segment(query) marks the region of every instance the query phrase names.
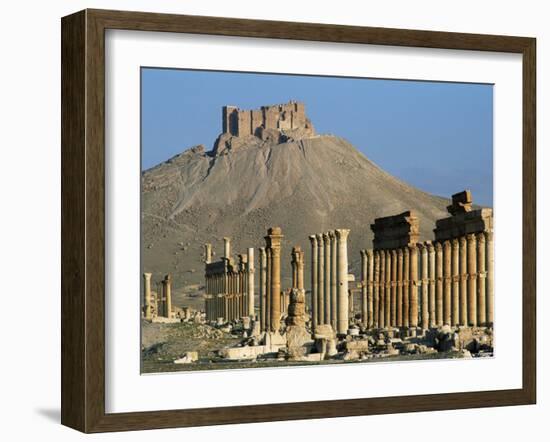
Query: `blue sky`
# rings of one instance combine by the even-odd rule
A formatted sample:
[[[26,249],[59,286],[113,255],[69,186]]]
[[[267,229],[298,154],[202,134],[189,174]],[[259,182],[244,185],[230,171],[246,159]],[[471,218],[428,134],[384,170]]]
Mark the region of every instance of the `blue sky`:
[[[209,150],[221,130],[221,109],[223,105],[233,105],[246,109],[296,100],[305,102],[307,113],[318,133],[330,133],[346,139],[382,168],[401,179],[425,191],[445,197],[467,188],[472,190],[475,203],[492,206],[493,190],[493,85],[308,76],[238,73],[142,68],[142,168],[147,169],[197,144],[204,144]]]

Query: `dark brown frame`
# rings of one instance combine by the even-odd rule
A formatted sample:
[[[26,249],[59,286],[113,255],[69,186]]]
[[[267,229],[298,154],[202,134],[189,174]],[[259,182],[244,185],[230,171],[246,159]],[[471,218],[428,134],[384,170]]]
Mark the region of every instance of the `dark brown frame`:
[[[534,404],[536,400],[536,53],[536,42],[534,38],[286,22],[99,10],[84,10],[62,19],[62,337],[62,423],[84,432],[99,432],[348,416],[481,407]],[[299,40],[520,53],[523,58],[523,385],[520,389],[277,404],[105,414],[105,334],[104,330],[105,172],[104,168],[105,134],[104,33],[105,29],[119,29]]]

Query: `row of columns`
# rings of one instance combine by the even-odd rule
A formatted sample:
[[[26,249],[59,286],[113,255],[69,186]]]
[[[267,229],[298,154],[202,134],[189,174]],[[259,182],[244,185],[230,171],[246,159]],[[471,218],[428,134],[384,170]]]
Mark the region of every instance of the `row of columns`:
[[[206,311],[206,320],[211,321],[217,321],[220,317],[225,321],[230,321],[237,320],[247,315],[248,307],[247,296],[244,294],[221,294],[209,296],[205,301]]]
[[[367,327],[415,327],[420,326],[424,329],[445,325],[458,326],[486,326],[494,324],[494,272],[493,233],[487,231],[463,236],[450,240],[420,243],[401,248],[388,250],[361,250],[362,304],[361,308],[363,320]]]
[[[213,312],[208,310],[218,304],[207,300],[205,307],[207,318],[216,319],[221,316],[227,320],[237,319],[234,315],[255,317],[254,286],[254,276],[255,272],[254,257],[254,248],[248,248],[247,253],[238,255],[239,261],[237,265],[233,265],[231,257],[231,245],[230,238],[224,236],[224,256],[222,259],[223,266],[217,267],[214,264],[214,270],[208,270],[212,268],[212,251],[211,244],[205,244],[205,262],[206,266],[205,285],[206,294],[212,299],[220,296],[234,296],[228,302],[233,314],[228,316],[224,313],[228,309],[220,308]],[[230,306],[236,303],[235,309]]]
[[[309,237],[311,244],[311,298],[312,326],[315,331],[316,325],[329,324],[339,333],[346,334],[349,324],[348,274],[347,240],[349,233],[349,229],[338,229],[321,234],[312,235]]]
[[[172,311],[172,305],[171,288],[172,280],[170,274],[166,275],[161,282],[161,290],[157,290],[157,296],[155,300],[151,290],[151,283],[152,273],[143,273],[144,288],[143,293],[143,317],[148,320],[151,320],[153,316],[153,311],[159,316],[170,318]]]

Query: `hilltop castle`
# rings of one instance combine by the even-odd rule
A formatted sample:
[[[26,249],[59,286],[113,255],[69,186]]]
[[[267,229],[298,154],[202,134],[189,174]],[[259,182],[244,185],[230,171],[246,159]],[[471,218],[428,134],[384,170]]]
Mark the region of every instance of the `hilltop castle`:
[[[293,101],[287,103],[260,107],[259,109],[247,110],[240,109],[234,106],[222,106],[222,132],[214,144],[214,154],[219,155],[231,150],[236,150],[256,145],[260,146],[264,142],[281,143],[315,136],[315,131],[311,122],[306,116],[304,103]]]
[[[290,130],[311,128],[311,124],[306,116],[304,103],[293,101],[287,103],[269,106],[263,106],[259,109],[249,110],[242,110],[233,106],[224,106],[222,110],[223,126],[223,133],[228,133],[234,136],[258,135],[258,131],[262,129]]]

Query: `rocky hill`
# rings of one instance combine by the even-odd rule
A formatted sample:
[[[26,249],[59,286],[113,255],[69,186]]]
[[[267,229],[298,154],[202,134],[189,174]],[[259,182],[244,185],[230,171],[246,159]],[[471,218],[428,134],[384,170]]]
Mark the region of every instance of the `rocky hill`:
[[[203,283],[203,243],[212,242],[216,258],[222,255],[222,237],[231,236],[233,254],[243,253],[247,247],[259,247],[265,244],[263,238],[269,226],[280,226],[285,236],[283,243],[283,287],[289,287],[290,255],[292,245],[300,245],[306,251],[306,288],[309,288],[310,234],[337,228],[350,228],[349,247],[351,271],[359,277],[360,249],[371,247],[372,235],[370,225],[376,217],[390,215],[411,209],[416,210],[421,221],[421,239],[431,239],[435,220],[445,216],[448,200],[428,194],[401,181],[382,170],[344,139],[330,135],[294,134],[290,136],[274,136],[270,133],[264,137],[257,136],[235,137],[223,133],[210,153],[202,146],[196,146],[142,173],[142,260],[144,270],[152,272],[154,281],[170,271],[173,275],[175,289]]]

